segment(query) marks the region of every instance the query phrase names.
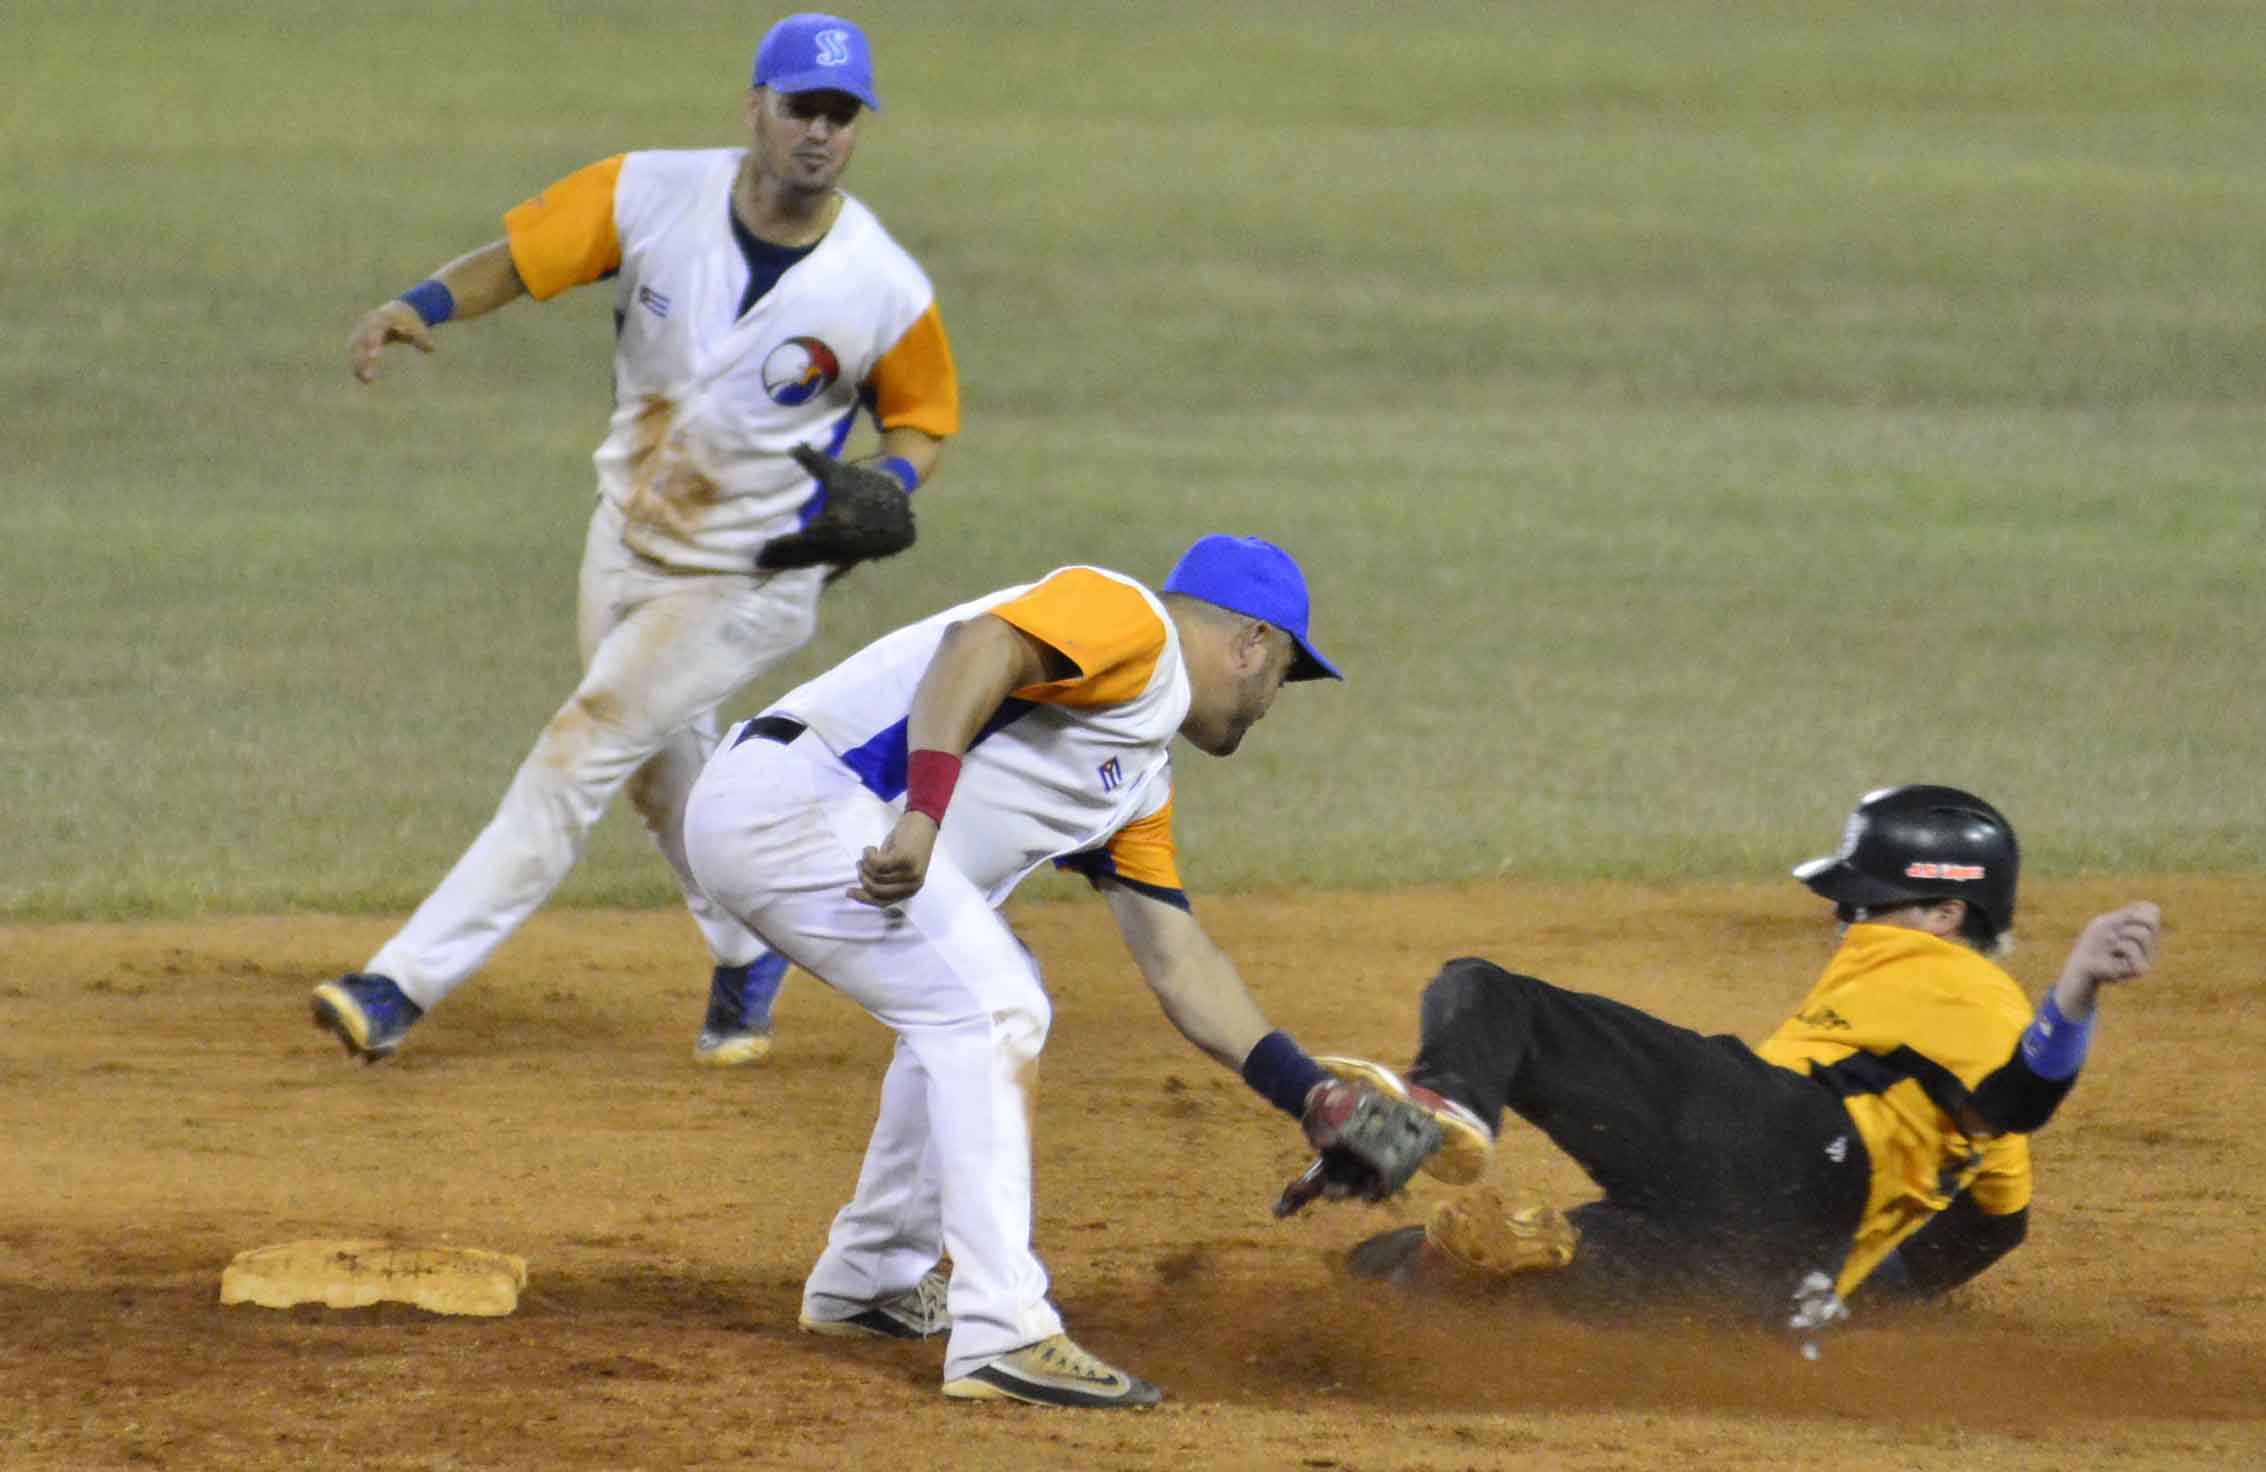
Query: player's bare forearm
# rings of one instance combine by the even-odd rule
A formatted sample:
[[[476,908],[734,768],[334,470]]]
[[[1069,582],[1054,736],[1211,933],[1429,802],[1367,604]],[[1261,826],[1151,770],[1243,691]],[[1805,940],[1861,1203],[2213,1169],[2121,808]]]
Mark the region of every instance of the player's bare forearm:
[[[507,241],[500,240],[463,255],[439,269],[429,278],[446,288],[452,301],[448,321],[459,321],[484,315],[525,294],[525,287],[511,259]],[[362,383],[374,382],[383,348],[393,343],[406,343],[427,354],[435,351],[434,330],[417,310],[399,298],[384,303],[367,313],[350,336],[348,347],[350,368]]]
[[[1232,1071],[1239,1071],[1258,1042],[1274,1030],[1243,983],[1233,964],[1188,912],[1106,879],[1098,882],[1135,962],[1171,1022],[1190,1042]]]
[[[983,724],[1016,689],[1054,679],[1049,666],[1062,658],[1047,646],[996,615],[981,614],[949,627],[916,688],[908,719],[907,740],[910,750],[934,750],[962,756]]]
[[[1961,1121],[1970,1134],[1987,1135],[2034,1132],[2046,1125],[2074,1085],[2088,1052],[2099,989],[2138,979],[2151,969],[2160,928],[2160,913],[2153,903],[2139,902],[2096,917],[2087,923],[2031,1025],[2024,1031],[2008,1061],[1979,1081]]]
[[[1051,649],[1005,621],[989,615],[979,615],[949,627],[916,688],[906,728],[910,752],[932,751],[962,757],[983,723],[1015,689],[1050,679],[1050,662],[1062,660]],[[882,844],[865,849],[859,863],[859,885],[846,892],[851,899],[881,908],[904,902],[924,886],[939,827],[927,813],[910,810],[901,815]]]
[[[527,294],[511,256],[508,240],[499,239],[454,259],[431,276],[449,289],[456,302],[452,320],[460,321],[476,318],[498,309]]]
[[[941,457],[944,441],[923,430],[907,426],[883,429],[875,459],[899,458],[911,465],[916,473],[919,483],[925,485],[933,475]]]

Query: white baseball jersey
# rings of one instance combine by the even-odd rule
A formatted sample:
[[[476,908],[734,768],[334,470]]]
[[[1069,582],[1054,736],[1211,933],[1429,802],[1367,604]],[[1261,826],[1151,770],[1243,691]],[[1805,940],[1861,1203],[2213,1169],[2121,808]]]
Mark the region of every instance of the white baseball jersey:
[[[901,801],[906,785],[907,727],[915,690],[950,625],[989,612],[1056,648],[1078,668],[1069,678],[1016,690],[972,741],[938,840],[942,851],[995,906],[1034,868],[1050,859],[1117,878],[1150,893],[1184,904],[1170,827],[1171,780],[1169,749],[1192,696],[1175,626],[1154,594],[1130,578],[1095,567],[1060,568],[1039,581],[978,598],[892,633],[779,700],[773,712],[803,721],[883,802]]]
[[[815,483],[787,454],[798,443],[840,454],[862,404],[884,428],[907,425],[943,438],[958,429],[957,388],[949,348],[926,275],[865,206],[846,195],[828,233],[741,314],[754,269],[733,228],[730,198],[744,149],[633,152],[604,160],[566,177],[504,217],[512,259],[531,296],[545,300],[574,285],[614,276],[617,339],[611,431],[594,456],[601,492],[625,517],[624,541],[633,551],[671,567],[745,573],[764,541],[797,530],[822,504]]]
[[[784,954],[860,1004],[898,1035],[855,1197],[835,1216],[825,1251],[805,1284],[804,1313],[835,1321],[919,1281],[950,1244],[953,1268],[946,1378],[1062,1331],[1043,1265],[1032,1250],[1031,1087],[1052,1014],[1036,964],[996,910],[1021,877],[1051,857],[1185,905],[1172,848],[1169,748],[1193,696],[1176,629],[1158,598],[1129,577],[1077,565],[961,605],[888,635],[783,698],[773,710],[809,728],[784,745],[746,728],[708,763],[686,806],[685,852],[701,891]],[[970,745],[923,887],[900,904],[876,908],[851,899],[861,852],[884,841],[903,809],[908,721],[916,689],[951,624],[990,613],[1058,649],[1076,668],[1069,677],[1015,690]]]

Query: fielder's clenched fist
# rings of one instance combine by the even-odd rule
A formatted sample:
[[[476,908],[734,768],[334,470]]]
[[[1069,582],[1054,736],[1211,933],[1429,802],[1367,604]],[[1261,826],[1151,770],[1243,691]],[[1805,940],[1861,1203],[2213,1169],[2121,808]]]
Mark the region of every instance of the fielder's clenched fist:
[[[901,816],[882,844],[864,849],[858,865],[859,885],[845,892],[849,898],[870,906],[885,909],[911,898],[924,884],[938,832],[937,822],[924,813],[910,812]]]

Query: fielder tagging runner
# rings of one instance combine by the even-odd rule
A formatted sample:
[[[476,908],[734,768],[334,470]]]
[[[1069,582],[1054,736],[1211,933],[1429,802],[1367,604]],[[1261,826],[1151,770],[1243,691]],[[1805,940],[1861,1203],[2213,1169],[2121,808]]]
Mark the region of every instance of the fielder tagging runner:
[[[367,383],[390,342],[433,351],[435,327],[612,278],[615,411],[595,459],[599,492],[580,571],[578,628],[585,676],[524,761],[490,824],[407,923],[360,971],[314,989],[314,1019],[367,1062],[388,1056],[412,1024],[468,978],[565,878],[594,822],[622,784],[678,880],[715,961],[696,1061],[724,1066],[759,1061],[771,1048],[770,1013],[786,964],[694,885],[683,855],[682,805],[715,740],[718,706],[808,642],[828,570],[904,549],[914,537],[907,497],[933,470],[959,419],[955,370],[928,278],[865,206],[835,187],[854,150],[861,110],[878,107],[867,38],[847,20],[808,13],[781,20],[761,42],[744,108],[749,148],[617,154],[567,177],[505,215],[505,238],[462,257],[364,319],[348,344],[353,371]],[[879,456],[856,466],[837,462],[862,404],[881,427]]]
[[[1142,975],[1182,1035],[1303,1124],[1341,1194],[1381,1200],[1439,1154],[1483,1160],[1489,1142],[1476,1121],[1333,1078],[1263,1017],[1233,966],[1192,917],[1176,865],[1169,746],[1176,732],[1206,754],[1231,755],[1286,681],[1339,677],[1309,640],[1306,582],[1289,555],[1260,540],[1210,535],[1189,548],[1157,594],[1116,572],[1075,566],[951,609],[885,637],[733,731],[691,794],[687,852],[702,890],[797,964],[851,997],[898,1035],[861,1177],[805,1287],[800,1324],[813,1333],[921,1338],[949,1327],[943,1390],[948,1396],[1086,1407],[1153,1405],[1160,1391],[1086,1352],[1066,1335],[1031,1243],[1033,1087],[1051,1011],[1035,962],[997,911],[1023,877],[1048,860],[1084,872],[1102,893]]]
[[[2096,917],[2085,926],[2054,986],[2035,1010],[1997,961],[2014,916],[2019,857],[2013,828],[1990,803],[1948,786],[1906,786],[1869,793],[1850,816],[1839,853],[1802,864],[1793,873],[1836,907],[1842,946],[1795,1015],[1759,1046],[1685,1030],[1604,997],[1568,992],[1473,957],[1450,962],[1423,993],[1419,1054],[1405,1081],[1365,1063],[1341,1071],[1432,1105],[1455,1103],[1491,1127],[1507,1108],[1544,1133],[1603,1189],[1603,1199],[1570,1210],[1513,1205],[1487,1186],[1441,1202],[1425,1224],[1371,1237],[1351,1254],[1355,1273],[1421,1287],[1556,1268],[1551,1287],[1571,1303],[1617,1307],[1667,1295],[1705,1298],[1778,1319],[1815,1352],[1815,1332],[1846,1315],[1843,1301],[1933,1297],[1972,1279],[2023,1241],[2032,1186],[2028,1133],[2044,1125],[2073,1085],[2090,1043],[2099,988],[2142,977],[2152,967],[2161,916],[2145,901]],[[1328,1170],[1320,1161],[1277,1209],[1298,1210]]]

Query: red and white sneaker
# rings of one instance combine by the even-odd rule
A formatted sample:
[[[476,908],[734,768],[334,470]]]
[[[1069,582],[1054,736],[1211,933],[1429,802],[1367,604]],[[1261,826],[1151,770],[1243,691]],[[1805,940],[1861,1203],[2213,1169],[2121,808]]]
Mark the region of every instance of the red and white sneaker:
[[[1423,1172],[1449,1185],[1468,1185],[1480,1179],[1492,1158],[1494,1134],[1471,1110],[1421,1086],[1413,1086],[1389,1068],[1372,1061],[1339,1056],[1318,1056],[1314,1061],[1336,1078],[1369,1086],[1377,1091],[1413,1103],[1431,1115],[1443,1131],[1443,1144],[1422,1165]]]

